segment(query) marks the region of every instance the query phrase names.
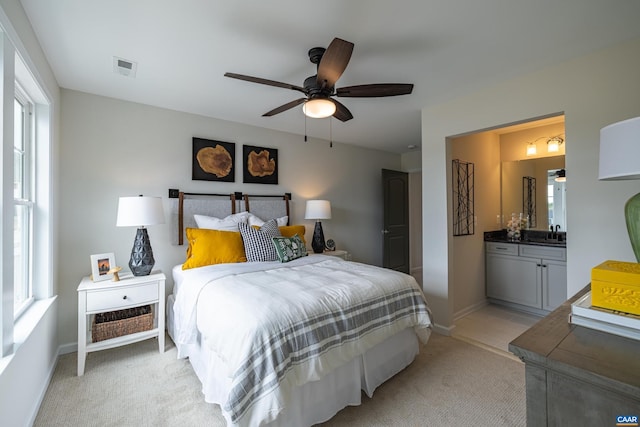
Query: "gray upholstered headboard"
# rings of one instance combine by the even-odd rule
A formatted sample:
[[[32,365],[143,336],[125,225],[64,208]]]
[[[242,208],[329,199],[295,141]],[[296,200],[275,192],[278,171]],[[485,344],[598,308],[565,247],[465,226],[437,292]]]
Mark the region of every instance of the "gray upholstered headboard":
[[[231,214],[246,211],[250,212],[264,220],[286,216],[290,216],[289,205],[292,194],[288,193],[277,195],[251,195],[238,192],[226,194],[194,193],[185,192],[175,189],[170,189],[169,193],[171,225],[172,229],[172,245],[183,245],[185,238],[185,228],[197,228],[193,215],[197,214],[223,218]]]

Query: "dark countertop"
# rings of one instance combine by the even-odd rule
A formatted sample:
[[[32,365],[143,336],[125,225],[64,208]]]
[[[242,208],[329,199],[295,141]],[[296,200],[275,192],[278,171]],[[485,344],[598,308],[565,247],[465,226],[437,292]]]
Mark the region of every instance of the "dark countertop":
[[[559,232],[552,235],[548,232],[540,230],[522,230],[521,239],[516,241],[510,240],[507,235],[507,231],[503,229],[494,231],[484,232],[484,241],[493,242],[519,244],[539,246],[557,247],[566,248],[566,232]]]

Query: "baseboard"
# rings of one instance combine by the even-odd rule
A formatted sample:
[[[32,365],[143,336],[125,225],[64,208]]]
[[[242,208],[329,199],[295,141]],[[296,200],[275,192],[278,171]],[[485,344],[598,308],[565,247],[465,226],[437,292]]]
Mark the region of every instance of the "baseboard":
[[[489,301],[485,299],[485,300],[479,302],[463,309],[455,313],[454,314],[454,322],[464,317],[469,314],[478,310],[488,305]]]
[[[455,330],[455,325],[449,326],[445,326],[437,324],[433,324],[433,331],[441,335],[450,336],[452,335],[454,328]]]
[[[28,425],[33,425],[43,401],[46,395],[49,385],[51,382],[57,366],[58,360],[61,354],[60,351],[60,347],[58,347],[54,360],[48,371],[47,379],[38,396],[38,397],[34,412],[32,413],[30,421]]]
[[[70,353],[77,352],[77,342],[74,343],[69,343],[62,345],[61,344],[58,348],[58,355],[62,355]]]

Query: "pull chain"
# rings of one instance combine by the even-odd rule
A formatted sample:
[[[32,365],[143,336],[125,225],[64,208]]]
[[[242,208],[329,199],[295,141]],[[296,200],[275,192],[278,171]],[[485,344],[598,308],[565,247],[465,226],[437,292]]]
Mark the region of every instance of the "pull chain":
[[[305,113],[304,116],[304,129],[305,127],[304,141],[307,142],[307,117]]]
[[[333,145],[332,136],[332,122],[331,117],[329,117],[330,129],[330,147],[334,146]]]

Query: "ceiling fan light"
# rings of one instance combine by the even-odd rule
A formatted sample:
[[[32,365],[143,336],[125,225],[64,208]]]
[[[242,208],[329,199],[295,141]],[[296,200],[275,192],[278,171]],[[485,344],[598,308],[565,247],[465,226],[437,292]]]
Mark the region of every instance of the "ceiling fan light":
[[[303,112],[306,116],[313,118],[326,118],[331,116],[336,112],[336,107],[334,103],[328,99],[317,98],[306,101],[302,106]]]

